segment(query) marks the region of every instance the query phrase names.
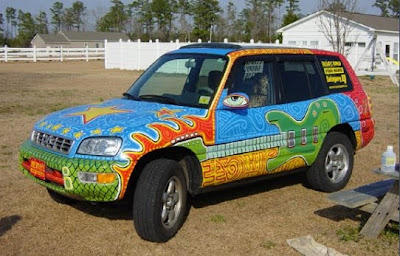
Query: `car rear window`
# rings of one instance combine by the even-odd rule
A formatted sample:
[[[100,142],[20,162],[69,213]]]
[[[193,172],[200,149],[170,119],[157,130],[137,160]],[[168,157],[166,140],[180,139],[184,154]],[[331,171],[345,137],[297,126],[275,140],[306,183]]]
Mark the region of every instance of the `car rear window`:
[[[337,93],[352,90],[353,86],[350,78],[342,62],[339,57],[335,56],[318,56],[318,59],[321,65],[324,75],[326,82],[328,86],[329,93]]]

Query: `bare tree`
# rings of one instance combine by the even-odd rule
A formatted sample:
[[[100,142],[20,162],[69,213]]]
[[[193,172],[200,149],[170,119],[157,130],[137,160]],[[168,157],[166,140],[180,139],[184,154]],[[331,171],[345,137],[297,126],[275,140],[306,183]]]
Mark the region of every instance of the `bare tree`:
[[[358,0],[319,0],[319,9],[327,11],[319,15],[319,28],[326,38],[333,49],[333,51],[339,52],[346,55],[345,49],[346,51],[346,40],[354,28],[354,26],[351,21],[354,16],[354,14],[358,8]]]

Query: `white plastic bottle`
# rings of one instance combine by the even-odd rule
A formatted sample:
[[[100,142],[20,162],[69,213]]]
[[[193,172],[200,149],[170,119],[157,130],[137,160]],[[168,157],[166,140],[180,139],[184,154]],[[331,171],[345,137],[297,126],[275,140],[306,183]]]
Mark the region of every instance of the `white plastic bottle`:
[[[393,146],[387,146],[387,150],[382,154],[381,163],[381,170],[384,172],[394,172],[395,170],[396,159],[396,155],[393,151]]]

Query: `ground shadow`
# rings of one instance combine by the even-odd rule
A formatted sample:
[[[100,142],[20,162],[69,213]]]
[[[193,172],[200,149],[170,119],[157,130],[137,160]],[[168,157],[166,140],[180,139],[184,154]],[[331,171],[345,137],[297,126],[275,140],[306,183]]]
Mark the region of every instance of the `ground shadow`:
[[[256,194],[270,191],[297,184],[302,184],[306,187],[306,179],[304,173],[297,173],[279,177],[261,181],[256,181],[252,183],[242,184],[236,186],[232,188],[221,189],[216,191],[200,194],[190,198],[190,204],[195,208],[201,208],[227,201],[229,201]],[[121,201],[106,203],[94,203],[77,201],[69,204],[71,206],[79,210],[94,216],[115,220],[132,220],[132,206],[133,200],[131,195]]]
[[[261,193],[270,191],[281,188],[298,184],[303,184],[306,188],[306,178],[304,173],[297,173],[295,174],[287,175],[261,181],[257,181],[252,183],[245,184],[241,184],[232,188],[214,191],[198,195],[191,199],[192,206],[196,208],[201,208],[221,203],[222,202],[229,201]]]
[[[338,205],[336,205],[331,207],[316,211],[313,213],[321,217],[323,217],[332,220],[336,222],[342,221],[346,219],[350,219],[356,221],[362,221],[366,218],[366,214],[368,214],[356,208],[354,209],[348,208],[344,206]]]
[[[12,216],[5,217],[0,219],[0,237],[2,236],[10,230],[12,229],[12,227],[22,219],[22,217],[18,215],[10,215]]]
[[[81,211],[96,217],[106,218],[112,220],[132,220],[132,200],[125,199],[123,200],[114,202],[110,202],[104,203],[105,202],[97,203],[82,201],[77,201],[67,204],[74,208]]]

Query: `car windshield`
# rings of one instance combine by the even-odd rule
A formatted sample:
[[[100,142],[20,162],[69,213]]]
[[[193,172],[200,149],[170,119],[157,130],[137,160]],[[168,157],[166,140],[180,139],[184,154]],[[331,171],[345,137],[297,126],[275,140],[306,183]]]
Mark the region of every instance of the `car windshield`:
[[[168,54],[161,57],[151,66],[146,70],[124,95],[128,98],[134,100],[140,100],[203,108],[208,108],[214,97],[226,66],[227,60],[226,56],[220,56],[200,54]]]

